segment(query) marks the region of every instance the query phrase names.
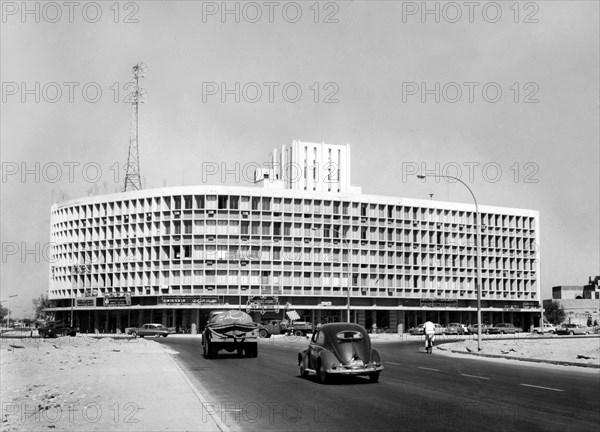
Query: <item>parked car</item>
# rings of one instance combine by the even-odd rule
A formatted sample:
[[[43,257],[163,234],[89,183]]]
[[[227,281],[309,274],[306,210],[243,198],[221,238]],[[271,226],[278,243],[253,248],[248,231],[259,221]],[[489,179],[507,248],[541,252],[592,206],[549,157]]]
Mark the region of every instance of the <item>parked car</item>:
[[[511,323],[500,323],[495,325],[488,328],[487,331],[488,334],[513,334],[523,332],[523,329],[520,328]]]
[[[440,324],[434,323],[435,330],[435,334],[438,335],[444,334],[444,326],[443,328]]]
[[[469,334],[477,334],[478,332],[478,324],[472,324],[467,327]],[[481,327],[481,333],[483,334],[487,334],[488,332],[489,326],[486,324],[482,324]]]
[[[310,372],[318,374],[321,383],[326,384],[333,375],[344,376],[351,375],[356,376],[368,376],[372,382],[378,382],[380,373],[383,369],[382,361],[379,352],[372,348],[370,337],[365,328],[357,324],[351,323],[331,323],[324,325],[314,333],[308,347],[298,354],[298,364],[301,377],[307,377]]]
[[[464,325],[459,323],[449,323],[445,328],[445,334],[450,335],[463,335],[468,332],[468,331]]]
[[[147,336],[166,337],[170,334],[175,332],[161,324],[149,323],[150,324],[145,324],[141,327],[126,328],[125,333],[133,336],[134,338],[138,336],[143,337]]]
[[[423,324],[419,324],[418,326],[410,328],[407,332],[411,335],[423,335],[424,333],[424,328],[423,330],[424,325]]]
[[[549,324],[545,323],[544,325],[543,323],[543,332],[546,333],[555,334],[556,332],[556,326],[552,325],[554,324]],[[539,326],[533,328],[533,333],[537,334],[541,333],[541,330]]]
[[[564,324],[556,329],[556,334],[561,335],[585,335],[594,333],[594,328],[586,326],[579,324]]]
[[[410,328],[408,331],[410,335],[424,335],[424,324],[419,324],[418,326]],[[444,329],[440,324],[434,323],[435,329],[435,333],[436,335],[440,335],[444,333]]]
[[[39,336],[43,338],[50,338],[62,336],[69,336],[74,337],[79,332],[79,328],[75,327],[65,324],[60,321],[46,321],[43,325],[38,328]]]

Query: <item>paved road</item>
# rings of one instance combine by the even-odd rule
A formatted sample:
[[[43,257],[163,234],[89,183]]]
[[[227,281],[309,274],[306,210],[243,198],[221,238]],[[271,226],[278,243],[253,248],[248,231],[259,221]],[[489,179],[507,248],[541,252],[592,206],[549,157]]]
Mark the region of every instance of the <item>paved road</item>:
[[[199,423],[213,412],[232,431],[296,430],[342,431],[383,431],[387,430],[424,431],[593,431],[600,422],[600,374],[580,371],[549,369],[524,365],[509,365],[477,360],[425,354],[420,342],[373,342],[383,357],[385,369],[378,384],[371,384],[367,378],[352,378],[329,385],[321,385],[313,374],[307,379],[300,378],[296,360],[297,352],[308,343],[305,339],[287,338],[260,340],[258,359],[241,358],[223,351],[218,359],[208,360],[203,358],[199,337],[172,337],[159,340],[179,353],[174,357],[206,398],[206,404],[198,415]]]

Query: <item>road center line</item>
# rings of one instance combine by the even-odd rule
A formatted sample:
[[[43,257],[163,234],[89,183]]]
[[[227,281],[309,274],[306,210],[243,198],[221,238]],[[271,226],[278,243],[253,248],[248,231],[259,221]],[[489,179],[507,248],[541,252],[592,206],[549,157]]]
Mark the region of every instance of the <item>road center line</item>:
[[[402,366],[402,364],[393,362],[386,361],[385,363],[391,364],[398,365]]]
[[[466,374],[460,374],[463,376],[475,378],[488,380],[491,379],[487,377],[477,376]]]
[[[561,392],[565,390],[559,389],[546,387],[533,385],[523,383],[519,385],[530,387],[542,389],[554,391]]]
[[[420,369],[435,371],[436,371],[440,372],[439,371],[438,369],[423,367],[417,367]]]

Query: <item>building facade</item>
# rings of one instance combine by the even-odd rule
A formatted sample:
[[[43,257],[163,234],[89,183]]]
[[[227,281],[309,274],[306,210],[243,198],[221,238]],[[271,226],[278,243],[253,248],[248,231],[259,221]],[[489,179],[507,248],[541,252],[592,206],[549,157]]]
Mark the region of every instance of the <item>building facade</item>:
[[[349,176],[331,191],[306,183],[306,188],[287,188],[286,179],[268,172],[257,173],[257,187],[189,186],[145,190],[82,198],[51,206],[51,240],[53,252],[50,268],[49,296],[57,319],[69,321],[71,316],[82,331],[114,331],[151,322],[195,330],[203,326],[210,310],[236,308],[252,310],[256,320],[282,316],[287,311],[295,310],[303,319],[316,323],[351,320],[362,325],[405,329],[429,319],[444,324],[449,322],[476,323],[476,231],[474,205],[468,204],[365,195],[349,184]],[[528,328],[540,315],[539,214],[533,210],[480,206],[482,243],[482,320],[489,323],[510,322]],[[301,183],[313,174],[307,168],[297,181]]]
[[[589,277],[589,281],[587,285],[583,286],[556,286],[552,288],[552,299],[543,300],[544,308],[548,308],[553,301],[557,302],[565,309],[565,322],[586,325],[597,325],[600,321],[600,289],[598,283],[600,276],[596,276],[595,278]]]

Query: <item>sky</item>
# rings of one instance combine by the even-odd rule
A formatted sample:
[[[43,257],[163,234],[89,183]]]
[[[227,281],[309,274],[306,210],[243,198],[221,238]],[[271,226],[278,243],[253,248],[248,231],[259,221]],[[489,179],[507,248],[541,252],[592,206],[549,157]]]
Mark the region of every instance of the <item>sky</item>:
[[[549,299],[552,285],[581,285],[600,273],[599,3],[590,1],[484,2],[299,1],[249,2],[151,1],[111,2],[2,2],[0,71],[2,84],[0,127],[2,173],[1,210],[2,269],[0,279],[1,299],[17,315],[32,315],[31,299],[48,291],[50,210],[52,203],[94,194],[111,193],[122,190],[129,142],[131,67],[141,61],[147,65],[147,75],[140,81],[148,96],[139,113],[141,171],[145,188],[200,184],[250,185],[250,165],[267,163],[271,150],[296,140],[352,145],[352,182],[368,194],[472,203],[466,187],[436,179],[418,180],[417,174],[453,174],[467,183],[482,205],[532,209],[540,212],[540,256],[542,296]]]

